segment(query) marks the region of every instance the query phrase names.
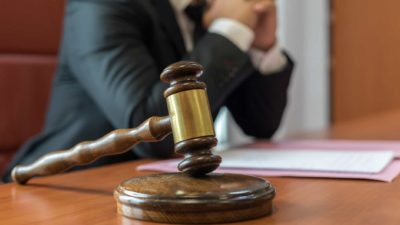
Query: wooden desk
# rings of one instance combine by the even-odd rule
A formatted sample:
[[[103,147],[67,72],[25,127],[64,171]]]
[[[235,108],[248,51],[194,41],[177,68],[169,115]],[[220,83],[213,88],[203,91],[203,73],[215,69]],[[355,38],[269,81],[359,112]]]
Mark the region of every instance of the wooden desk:
[[[132,220],[121,217],[116,212],[116,205],[113,198],[113,189],[123,180],[136,176],[147,174],[150,172],[139,172],[134,169],[137,165],[151,161],[143,160],[89,170],[33,180],[26,186],[20,186],[13,184],[0,185],[0,224],[10,225],[23,224],[82,225],[92,224],[97,225],[106,225],[119,224],[128,225],[133,224],[138,225],[151,223]],[[400,178],[391,183],[387,183],[372,181],[300,178],[270,178],[269,180],[277,187],[277,196],[275,200],[275,211],[272,216],[236,224],[271,225],[275,224],[286,225],[298,224],[315,225],[374,225],[378,224],[391,225],[400,225]],[[395,130],[394,123],[400,124],[400,116],[391,117],[399,122],[391,122],[386,119],[376,122],[361,121],[333,128],[330,132],[319,133],[319,138],[336,137],[363,138],[384,137],[386,131],[389,137],[396,138],[394,130],[400,131],[400,125]],[[400,137],[400,132],[396,132],[397,137]],[[372,126],[375,130],[367,130]],[[381,127],[386,126],[386,130]]]

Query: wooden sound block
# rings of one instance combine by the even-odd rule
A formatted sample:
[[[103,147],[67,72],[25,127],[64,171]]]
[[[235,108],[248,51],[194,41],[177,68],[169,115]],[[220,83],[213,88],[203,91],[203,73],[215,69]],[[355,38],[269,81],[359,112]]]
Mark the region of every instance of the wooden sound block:
[[[117,187],[114,193],[118,208],[118,212],[124,216],[136,219],[156,222],[169,223],[222,223],[239,221],[261,217],[272,213],[272,200],[275,195],[275,190],[273,186],[264,180],[256,177],[233,174],[222,174],[214,173],[201,177],[192,177],[183,173],[167,173],[140,177],[125,181]]]

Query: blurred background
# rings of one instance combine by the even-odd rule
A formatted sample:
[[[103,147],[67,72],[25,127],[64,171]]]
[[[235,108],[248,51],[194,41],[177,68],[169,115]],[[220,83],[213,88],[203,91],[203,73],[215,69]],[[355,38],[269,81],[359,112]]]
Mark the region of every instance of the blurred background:
[[[290,88],[290,101],[281,128],[274,138],[278,140],[294,137],[300,133],[324,130],[341,123],[379,115],[400,108],[399,74],[400,44],[400,15],[398,11],[400,0],[386,0],[384,4],[380,1],[372,0],[278,0],[280,23],[279,33],[281,46],[296,60],[296,68]],[[0,0],[0,171],[23,142],[40,131],[43,125],[52,79],[57,63],[57,53],[61,34],[64,0],[16,0],[10,1]],[[226,110],[222,110],[216,125],[219,138],[223,144],[239,144],[250,140],[238,130]]]
[[[279,8],[280,29],[279,33],[281,45],[294,58],[296,65],[290,89],[290,101],[281,128],[273,139],[278,140],[296,137],[299,134],[310,133],[334,127],[340,127],[346,123],[362,121],[371,118],[378,118],[400,110],[400,14],[396,11],[400,5],[400,1],[388,0],[384,2],[372,0],[303,0],[299,1],[285,0],[278,0]],[[219,118],[218,128],[221,140],[228,144],[238,144],[250,141],[232,122],[228,112],[224,111]],[[379,122],[369,124],[377,127]],[[398,130],[393,129],[393,133]]]
[[[284,0],[278,0],[279,18],[279,34],[280,46],[291,55],[295,62],[295,70],[292,78],[289,96],[290,101],[287,109],[280,129],[274,138],[279,140],[295,133],[313,130],[320,130],[328,127],[330,123],[330,43],[331,36],[330,25],[331,9],[329,0],[304,0],[300,1]],[[251,141],[252,139],[244,135],[234,122],[227,109],[224,109],[219,116],[216,127],[219,136],[219,140],[222,144],[221,149],[231,145],[237,145]]]

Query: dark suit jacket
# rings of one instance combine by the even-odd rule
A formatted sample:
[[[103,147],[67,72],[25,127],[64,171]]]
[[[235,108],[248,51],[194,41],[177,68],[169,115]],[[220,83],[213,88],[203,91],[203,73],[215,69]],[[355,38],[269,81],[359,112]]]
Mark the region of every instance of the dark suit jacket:
[[[135,127],[149,117],[156,115],[160,116],[167,115],[166,103],[162,93],[168,86],[160,81],[159,75],[163,68],[179,60],[196,60],[206,68],[202,80],[206,82],[213,116],[217,114],[220,108],[225,105],[229,108],[239,126],[248,134],[260,138],[269,138],[277,130],[285,107],[289,80],[293,65],[291,61],[282,72],[263,77],[252,66],[248,56],[227,39],[220,35],[206,32],[196,44],[193,52],[187,53],[172,9],[168,0],[68,0],[66,11],[63,40],[59,59],[59,65],[53,85],[52,95],[45,126],[43,132],[28,143],[18,152],[7,173],[17,164],[31,163],[43,154],[59,149],[66,149],[83,140],[93,140],[116,128]],[[118,156],[104,158],[92,165],[98,165],[141,157],[167,157],[173,152],[173,142],[170,138],[160,143],[140,144],[131,152]]]

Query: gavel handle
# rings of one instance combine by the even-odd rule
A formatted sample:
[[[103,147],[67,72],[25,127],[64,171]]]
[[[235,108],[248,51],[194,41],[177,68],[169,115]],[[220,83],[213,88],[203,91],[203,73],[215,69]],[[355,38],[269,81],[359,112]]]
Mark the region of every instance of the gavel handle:
[[[120,154],[128,151],[135,145],[141,142],[152,142],[161,140],[171,133],[170,117],[151,117],[136,128],[132,129],[119,129],[111,132],[99,139],[94,141],[81,142],[70,149],[58,151],[45,155],[32,164],[25,166],[16,166],[12,172],[12,179],[19,184],[24,184],[30,179],[34,177],[51,175],[63,172],[75,166],[88,164],[103,156]]]

